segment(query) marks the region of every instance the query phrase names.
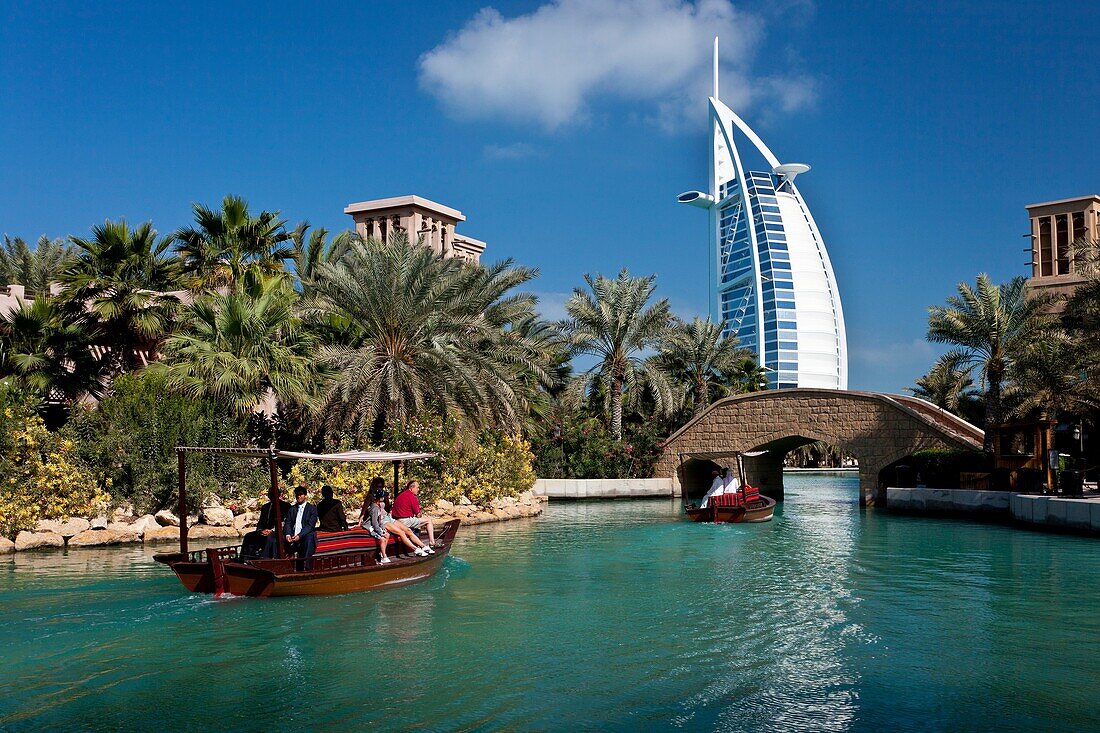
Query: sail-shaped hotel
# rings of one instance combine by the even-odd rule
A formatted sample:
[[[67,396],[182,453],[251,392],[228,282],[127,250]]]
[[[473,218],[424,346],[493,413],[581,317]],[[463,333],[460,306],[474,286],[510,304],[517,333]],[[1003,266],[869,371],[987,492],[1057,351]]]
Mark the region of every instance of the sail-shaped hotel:
[[[774,388],[806,387],[847,389],[847,353],[844,320],[836,279],[821,234],[794,180],[810,167],[801,163],[783,164],[743,120],[718,99],[718,39],[714,45],[714,95],[709,98],[710,136],[710,192],[691,191],[680,194],[677,201],[704,209],[709,213],[710,295],[711,319],[725,324],[726,332],[736,333],[742,346],[755,352]],[[737,132],[761,154],[767,171],[745,170],[746,163],[736,145]]]

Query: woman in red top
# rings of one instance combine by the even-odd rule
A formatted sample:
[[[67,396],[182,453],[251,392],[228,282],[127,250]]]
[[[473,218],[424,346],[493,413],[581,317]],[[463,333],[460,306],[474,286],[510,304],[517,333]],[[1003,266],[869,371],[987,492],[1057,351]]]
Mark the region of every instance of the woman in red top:
[[[424,526],[428,529],[429,548],[435,546],[434,529],[434,518],[421,516],[422,512],[418,498],[419,484],[417,480],[410,480],[403,491],[398,494],[394,501],[391,511],[392,517],[414,531]]]

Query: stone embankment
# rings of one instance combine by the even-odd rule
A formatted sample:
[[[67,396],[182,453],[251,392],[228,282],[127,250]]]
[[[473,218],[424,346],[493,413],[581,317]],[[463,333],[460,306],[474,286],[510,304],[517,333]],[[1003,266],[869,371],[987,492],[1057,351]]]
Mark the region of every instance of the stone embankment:
[[[178,542],[180,518],[167,510],[135,517],[131,508],[123,507],[114,511],[110,517],[40,520],[32,531],[21,531],[13,540],[0,536],[0,555],[37,549],[98,547],[144,543],[149,544]],[[518,496],[495,499],[487,506],[478,506],[464,496],[457,504],[440,499],[424,512],[445,521],[457,518],[465,524],[479,524],[535,516],[542,513],[547,498],[533,495],[529,490]],[[200,510],[199,514],[187,517],[189,540],[238,539],[255,527],[260,517],[255,503],[237,512],[214,501]],[[354,524],[358,517],[358,509],[348,512],[348,524]]]

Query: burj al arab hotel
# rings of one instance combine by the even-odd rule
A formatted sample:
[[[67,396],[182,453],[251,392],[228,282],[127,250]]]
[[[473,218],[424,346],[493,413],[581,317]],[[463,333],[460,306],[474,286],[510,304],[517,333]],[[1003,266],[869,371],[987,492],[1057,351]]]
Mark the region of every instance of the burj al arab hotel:
[[[709,99],[710,157],[709,192],[691,191],[679,195],[677,201],[704,209],[709,213],[710,299],[711,319],[738,336],[741,346],[756,352],[773,388],[805,387],[847,389],[848,376],[845,328],[839,292],[830,259],[818,227],[794,181],[810,167],[800,163],[783,164],[743,120],[718,99],[718,38],[714,39],[714,92]],[[752,144],[743,149],[754,158],[763,156],[759,164],[742,157],[737,145],[739,137]],[[746,170],[747,165],[759,166],[762,170]]]

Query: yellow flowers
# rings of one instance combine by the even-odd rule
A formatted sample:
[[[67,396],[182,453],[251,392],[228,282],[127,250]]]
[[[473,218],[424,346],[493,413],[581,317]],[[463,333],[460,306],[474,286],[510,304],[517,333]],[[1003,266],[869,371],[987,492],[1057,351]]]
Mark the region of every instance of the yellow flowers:
[[[16,428],[6,437],[4,454],[0,456],[0,534],[12,537],[21,530],[32,528],[39,519],[87,515],[97,507],[106,506],[111,497],[99,489],[95,477],[79,465],[73,453],[75,447],[71,441],[59,438],[47,430],[41,418],[31,410],[15,421]],[[5,418],[14,418],[11,408],[5,408]]]

